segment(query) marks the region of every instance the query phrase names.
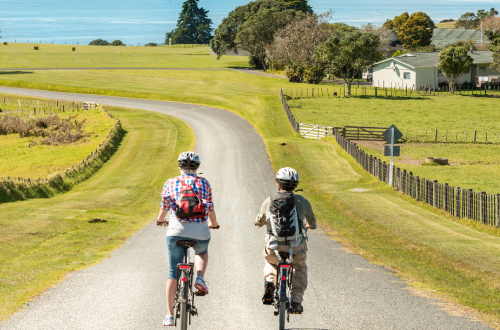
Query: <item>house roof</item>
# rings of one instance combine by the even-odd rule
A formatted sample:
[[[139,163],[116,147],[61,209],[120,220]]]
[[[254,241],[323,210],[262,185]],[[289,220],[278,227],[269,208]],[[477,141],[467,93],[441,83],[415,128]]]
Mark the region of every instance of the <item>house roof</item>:
[[[373,66],[393,60],[407,65],[413,68],[426,67],[436,67],[439,62],[438,58],[439,52],[431,52],[423,53],[417,52],[419,53],[409,53],[405,54],[395,57],[386,59],[376,63]],[[474,64],[490,64],[493,60],[491,51],[475,51],[467,53],[473,58]]]
[[[480,30],[476,29],[454,29],[438,28],[433,29],[433,36],[431,40],[431,44],[437,48],[442,50],[445,46],[457,41],[461,41],[474,40],[476,44],[480,43],[481,39],[481,34]],[[490,42],[483,34],[482,40],[485,42]]]

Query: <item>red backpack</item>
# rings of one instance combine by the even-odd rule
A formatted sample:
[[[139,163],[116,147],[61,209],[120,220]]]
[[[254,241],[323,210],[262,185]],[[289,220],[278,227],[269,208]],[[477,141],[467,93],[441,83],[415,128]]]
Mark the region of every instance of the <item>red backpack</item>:
[[[175,213],[177,217],[183,219],[204,216],[205,214],[205,208],[202,200],[193,190],[192,186],[198,178],[197,176],[194,181],[190,185],[186,185],[183,181],[179,180],[183,186],[181,191],[178,197],[175,202],[176,206],[176,210]]]

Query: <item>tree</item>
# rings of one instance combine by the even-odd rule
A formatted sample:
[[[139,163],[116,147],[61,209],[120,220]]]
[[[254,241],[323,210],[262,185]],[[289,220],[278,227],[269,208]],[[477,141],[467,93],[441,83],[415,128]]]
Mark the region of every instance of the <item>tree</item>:
[[[212,23],[212,20],[207,17],[208,11],[203,8],[198,7],[198,0],[186,0],[183,4],[181,13],[180,13],[176,28],[170,32],[166,34],[166,39],[165,43],[168,44],[170,38],[173,44],[208,44],[212,36],[213,29],[209,27]]]
[[[355,31],[331,37],[323,44],[319,46],[315,53],[317,60],[321,63],[328,73],[332,74],[337,77],[341,77],[347,85],[347,94],[351,96],[351,86],[354,79],[361,76],[363,69],[370,66],[374,63],[383,59],[383,55],[377,51],[379,44],[379,36],[371,33],[363,32]]]
[[[280,10],[270,8],[260,10],[243,23],[238,29],[235,41],[244,49],[248,51],[257,63],[253,64],[259,64],[265,71],[268,67],[268,64],[266,60],[267,56],[266,50],[272,43],[274,39],[274,33],[296,19],[302,18],[305,16],[302,12],[293,10],[292,9]]]
[[[398,37],[404,47],[410,50],[414,50],[420,48],[430,45],[435,25],[428,15],[422,12],[418,12],[411,14],[406,22],[402,24],[398,32]]]
[[[386,21],[383,25],[384,28],[398,32],[401,26],[408,20],[409,16],[408,12],[405,12],[398,16],[395,16],[393,20],[386,20]]]
[[[109,42],[105,40],[101,39],[97,39],[92,41],[88,44],[91,45],[104,46],[108,46],[109,44]]]
[[[307,14],[307,13],[312,14],[313,12],[312,7],[308,5],[308,1],[306,0],[278,0],[281,2],[287,3],[290,9],[297,10],[299,10]]]
[[[500,45],[498,45],[493,51],[493,61],[490,65],[490,68],[497,71],[498,72],[500,72]]]
[[[473,61],[472,57],[468,55],[468,50],[464,47],[460,46],[456,47],[455,46],[451,46],[442,50],[439,54],[439,62],[438,67],[444,75],[448,81],[449,85],[450,92],[454,93],[456,82],[459,77],[464,74],[470,71],[473,65]]]
[[[482,9],[477,11],[477,13],[468,12],[462,15],[455,23],[455,28],[462,28],[471,29],[478,28],[481,22],[487,18],[496,16],[499,12],[492,8],[488,11]]]
[[[326,41],[333,32],[333,26],[327,23],[326,20],[330,15],[327,13],[322,15],[312,14],[308,14],[306,18],[292,22],[275,33],[273,43],[270,49],[270,54],[269,58],[272,63],[282,67],[294,64],[310,67],[315,65],[314,51],[318,46]]]
[[[120,40],[114,40],[111,44],[110,42],[110,46],[127,46]]]
[[[236,34],[237,36],[238,29],[242,24],[254,15],[261,9],[267,9],[274,8],[281,11],[288,9],[288,4],[278,1],[263,1],[259,0],[257,1],[250,2],[245,5],[240,6],[231,11],[226,18],[224,18],[219,26],[215,31],[213,39],[211,39],[210,44],[212,51],[217,54],[218,60],[226,51],[231,50],[237,53]]]

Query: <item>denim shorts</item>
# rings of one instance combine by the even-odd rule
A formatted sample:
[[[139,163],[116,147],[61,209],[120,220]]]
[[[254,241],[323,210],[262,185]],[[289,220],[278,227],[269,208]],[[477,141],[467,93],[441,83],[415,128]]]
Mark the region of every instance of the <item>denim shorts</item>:
[[[168,255],[169,267],[169,279],[177,279],[177,264],[182,263],[184,256],[184,249],[176,244],[178,240],[193,240],[197,242],[197,245],[193,248],[195,252],[195,255],[199,255],[204,254],[208,252],[208,246],[211,239],[205,240],[199,240],[195,239],[176,236],[167,236],[166,239]]]

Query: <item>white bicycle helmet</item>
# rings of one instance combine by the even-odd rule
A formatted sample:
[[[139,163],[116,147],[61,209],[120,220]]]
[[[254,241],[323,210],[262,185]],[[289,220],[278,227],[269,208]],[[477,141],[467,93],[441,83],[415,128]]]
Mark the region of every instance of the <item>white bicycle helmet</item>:
[[[282,168],[277,172],[276,176],[276,180],[279,184],[280,186],[286,190],[292,190],[296,188],[298,186],[299,182],[299,176],[297,172],[297,171],[292,168],[288,167],[284,167],[286,168]]]
[[[191,169],[196,170],[200,166],[201,162],[199,155],[191,151],[188,151],[181,153],[178,158],[178,165],[180,168],[187,169]]]

